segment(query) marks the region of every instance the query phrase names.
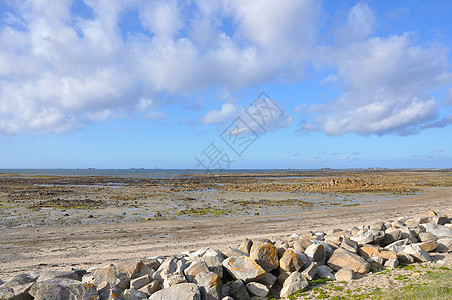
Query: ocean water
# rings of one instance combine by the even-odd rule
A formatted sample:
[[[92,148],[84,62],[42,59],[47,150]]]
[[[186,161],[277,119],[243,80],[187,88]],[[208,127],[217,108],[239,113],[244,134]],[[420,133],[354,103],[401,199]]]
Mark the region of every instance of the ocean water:
[[[211,174],[215,175],[220,174],[244,174],[248,173],[259,174],[276,174],[280,172],[298,172],[302,170],[264,169],[238,169],[216,170],[211,170],[208,172],[203,169],[0,169],[0,174],[36,175],[53,176],[111,176],[115,177],[119,176],[132,177],[163,178],[172,178],[180,176],[190,176],[207,174]]]

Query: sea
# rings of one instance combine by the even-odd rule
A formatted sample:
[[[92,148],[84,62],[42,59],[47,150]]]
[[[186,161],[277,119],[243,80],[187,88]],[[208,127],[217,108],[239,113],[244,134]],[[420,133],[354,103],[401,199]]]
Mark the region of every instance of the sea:
[[[131,169],[98,169],[90,168],[88,169],[0,169],[0,174],[34,175],[51,176],[101,176],[124,177],[135,177],[158,178],[173,178],[183,176],[192,176],[209,174],[214,175],[241,174],[275,174],[282,172],[286,172],[315,171],[317,170],[305,170],[283,169],[221,169],[216,170],[194,169]]]

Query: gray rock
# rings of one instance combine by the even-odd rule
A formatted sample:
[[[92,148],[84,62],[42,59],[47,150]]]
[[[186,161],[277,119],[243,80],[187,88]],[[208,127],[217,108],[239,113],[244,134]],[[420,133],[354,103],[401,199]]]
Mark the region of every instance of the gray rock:
[[[385,246],[386,246],[395,242],[399,240],[402,236],[402,232],[398,229],[395,229],[391,230],[386,230],[384,238],[380,241],[380,245]]]
[[[426,232],[422,232],[419,234],[419,238],[421,242],[434,241],[438,240],[437,239],[436,236],[430,233]]]
[[[136,290],[132,289],[125,289],[121,294],[122,299],[125,300],[139,300],[146,299],[148,298],[146,294]]]
[[[251,248],[253,244],[253,243],[250,239],[246,238],[242,240],[241,244],[240,244],[238,249],[243,252],[247,253],[249,256]]]
[[[305,253],[307,257],[308,257],[310,262],[316,262],[320,265],[324,265],[326,261],[326,252],[325,247],[321,244],[315,243],[306,248]]]
[[[5,300],[16,299],[13,289],[8,287],[4,287],[0,286],[0,299]],[[24,299],[23,296],[22,298],[18,298],[20,299]]]
[[[275,283],[277,279],[277,277],[270,273],[266,273],[258,282],[263,284],[269,289],[271,289]]]
[[[290,275],[284,282],[283,287],[280,293],[281,298],[282,297],[287,297],[298,291],[303,289],[307,287],[308,286],[308,282],[304,276],[300,273],[298,272],[294,272],[290,274]]]
[[[229,293],[235,300],[246,300],[250,298],[250,297],[244,284],[241,280],[235,280],[231,285]]]
[[[215,273],[221,277],[219,278],[223,278],[223,270],[222,263],[224,259],[223,255],[220,251],[216,250],[209,250],[204,254],[202,258],[205,262],[209,270]]]
[[[248,256],[249,254],[238,249],[229,247],[224,250],[221,251],[224,257],[241,256]]]
[[[412,255],[405,253],[398,253],[397,256],[397,260],[398,260],[400,264],[406,265],[413,264],[415,261],[414,257]]]
[[[209,247],[204,247],[194,252],[189,254],[188,257],[189,255],[190,260],[197,260],[203,256],[209,249]]]
[[[335,275],[335,279],[338,281],[342,281],[349,282],[353,280],[353,276],[354,274],[352,270],[348,268],[342,268],[342,269],[338,271]]]
[[[387,260],[384,264],[384,266],[385,268],[394,269],[399,265],[399,261],[396,259],[391,259]]]
[[[410,241],[407,239],[403,239],[405,240],[400,240],[386,246],[383,248],[396,252],[396,253],[400,253],[403,251],[403,247],[406,245],[410,244]]]
[[[407,239],[412,243],[417,243],[418,241],[417,237],[416,239],[416,234],[414,230],[408,227],[405,226],[398,229],[402,232],[402,234],[400,239]]]
[[[65,278],[56,278],[51,280],[43,281],[39,282],[33,285],[29,291],[29,294],[34,297],[35,300],[65,299],[72,300],[86,300],[99,299],[96,288],[93,284],[89,283],[84,283],[76,280]]]
[[[189,267],[187,267],[184,271],[184,273],[188,281],[189,282],[193,282],[194,279],[197,274],[204,272],[209,272],[209,270],[207,264],[203,261],[198,260],[193,262],[192,262]]]
[[[267,272],[275,269],[279,267],[279,262],[277,248],[272,244],[268,242],[263,243],[256,243],[251,247],[250,258],[255,261]]]
[[[296,252],[300,252],[301,253],[305,252],[306,248],[313,244],[310,240],[303,238],[301,238],[294,242],[294,244],[293,247]]]
[[[420,262],[428,262],[432,260],[430,256],[426,251],[421,248],[419,244],[413,244],[405,246],[404,245],[403,252],[412,255],[415,259],[416,260]]]
[[[434,235],[439,239],[446,238],[452,238],[452,228],[449,228],[442,225],[429,223],[427,223],[419,225],[426,230],[426,232],[432,233]]]
[[[291,249],[287,249],[279,261],[279,266],[280,272],[287,272],[292,273],[290,272],[298,271],[302,268],[304,264],[303,262],[297,254]]]
[[[27,299],[29,290],[37,279],[37,277],[26,274],[20,274],[15,276],[10,280],[6,282],[1,285],[0,295],[2,295],[1,299],[9,299],[6,295],[11,295],[11,290],[14,297],[10,299],[26,299]]]
[[[431,252],[435,250],[437,248],[438,244],[436,241],[425,241],[427,242],[423,242],[419,243],[419,245],[424,251]]]
[[[379,270],[382,269],[384,261],[382,257],[378,256],[373,256],[375,257],[370,257],[365,260],[371,265],[371,270],[374,271],[374,272]]]
[[[332,269],[337,271],[343,268],[349,268],[354,271],[354,273],[364,274],[370,271],[370,264],[363,258],[353,253],[341,248],[337,248],[334,253],[332,257],[328,260],[328,264]]]
[[[341,243],[340,247],[345,249],[351,252],[356,254],[358,250],[358,243],[348,238],[344,238]]]
[[[242,280],[245,282],[256,281],[260,279],[265,275],[265,271],[262,267],[249,257],[245,256],[238,257],[230,257],[223,261],[223,266],[235,279]]]
[[[201,300],[201,295],[199,290],[196,284],[192,283],[183,283],[175,286],[160,290],[151,295],[148,299],[151,300],[176,300],[174,299],[181,300]]]
[[[203,272],[196,275],[196,276],[193,282],[197,284],[201,294],[201,298],[204,300],[217,300],[222,298],[221,291],[221,286],[222,284],[219,275],[213,272]]]
[[[258,297],[267,297],[269,293],[269,289],[263,284],[255,282],[251,282],[246,284],[246,287],[249,293]]]
[[[139,291],[146,294],[148,296],[152,295],[154,293],[160,289],[160,283],[156,280],[155,280],[150,283],[144,286],[137,291]]]
[[[452,252],[452,238],[448,238],[446,239],[441,239],[437,240],[438,245],[437,246],[435,250],[435,252],[445,253],[450,252]]]
[[[171,275],[183,275],[183,271],[185,270],[186,266],[186,261],[184,258],[174,257],[169,257],[161,264],[157,270],[153,275],[153,278],[157,280],[162,284],[163,284],[167,277]]]
[[[370,227],[371,230],[384,231],[386,230],[386,226],[385,226],[384,222],[377,222],[373,224]]]
[[[360,230],[356,236],[352,236],[350,239],[355,241],[360,244],[368,244],[377,243],[383,239],[385,235],[386,234],[382,231],[378,230],[367,230],[369,231]]]
[[[233,300],[235,299],[229,296],[225,296],[227,297],[222,298],[222,300]]]
[[[332,280],[336,279],[335,278],[335,276],[333,274],[333,270],[329,267],[325,265],[321,266],[318,266],[318,268],[316,276],[318,278],[328,278]]]
[[[122,290],[128,288],[130,283],[130,279],[138,273],[142,266],[142,262],[138,262],[134,263],[128,264],[123,264],[115,266],[109,266],[102,268],[98,269],[93,272],[92,283],[102,292],[106,290],[112,289],[117,286]]]
[[[137,290],[143,287],[151,282],[151,281],[148,275],[144,275],[144,276],[139,277],[131,280],[130,283],[130,288],[133,289]]]
[[[82,276],[86,274],[86,271],[80,271],[75,270],[71,271],[46,271],[42,272],[37,280],[37,282],[46,281],[51,279],[60,278],[67,278],[75,280],[80,281],[82,280]]]
[[[183,283],[187,283],[186,277],[184,275],[180,274],[169,274],[165,279],[163,283],[163,288],[167,288],[170,287]]]
[[[313,280],[315,277],[317,273],[318,269],[318,265],[316,262],[312,262],[306,269],[301,272],[301,273],[305,278],[309,280]]]

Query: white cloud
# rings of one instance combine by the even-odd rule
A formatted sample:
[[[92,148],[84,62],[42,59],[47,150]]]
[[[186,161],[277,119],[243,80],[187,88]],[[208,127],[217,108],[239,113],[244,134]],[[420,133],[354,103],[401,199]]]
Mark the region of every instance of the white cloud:
[[[450,88],[447,92],[442,101],[441,104],[447,106],[452,106],[452,88]]]
[[[220,110],[214,110],[207,112],[207,113],[202,119],[203,123],[206,124],[221,124],[228,121],[232,121],[232,119],[238,115],[242,109],[241,107],[233,104],[228,103],[224,103],[226,104],[223,104]]]

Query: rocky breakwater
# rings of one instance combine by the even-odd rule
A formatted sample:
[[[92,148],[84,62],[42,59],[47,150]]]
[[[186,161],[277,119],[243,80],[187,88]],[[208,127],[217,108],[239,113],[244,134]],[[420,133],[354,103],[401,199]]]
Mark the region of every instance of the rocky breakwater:
[[[403,217],[396,220],[375,223],[371,225],[347,229],[331,229],[325,232],[312,232],[308,235],[300,236],[295,234],[286,239],[256,240],[245,239],[236,247],[231,247],[221,250],[212,250],[207,247],[194,252],[189,251],[168,257],[154,257],[131,263],[84,270],[58,271],[48,271],[17,275],[8,281],[4,282],[0,280],[0,299],[122,299],[126,300],[151,299],[167,300],[206,299],[240,300],[245,299],[266,299],[270,295],[286,297],[309,286],[309,281],[319,278],[342,281],[351,281],[369,272],[409,264],[429,262],[440,253],[452,252],[452,228],[451,219],[446,216],[430,211],[425,218],[411,218]]]

